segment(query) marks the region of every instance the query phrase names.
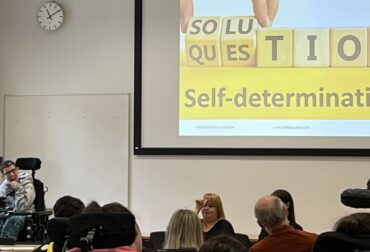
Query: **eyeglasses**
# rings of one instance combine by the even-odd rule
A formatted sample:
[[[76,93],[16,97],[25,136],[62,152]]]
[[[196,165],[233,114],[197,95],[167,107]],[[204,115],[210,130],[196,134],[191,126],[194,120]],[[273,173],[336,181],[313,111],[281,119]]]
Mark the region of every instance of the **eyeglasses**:
[[[11,174],[12,173],[16,173],[14,172],[18,169],[16,168],[14,168],[6,172],[4,172],[4,175],[7,176]]]

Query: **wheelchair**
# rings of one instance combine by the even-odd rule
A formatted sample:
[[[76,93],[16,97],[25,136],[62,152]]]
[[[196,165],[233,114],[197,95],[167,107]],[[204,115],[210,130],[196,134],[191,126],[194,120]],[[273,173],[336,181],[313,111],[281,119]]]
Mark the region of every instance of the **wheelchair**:
[[[36,169],[38,171],[41,167],[41,160],[38,158],[34,158],[28,157],[26,158],[19,158],[15,161],[17,167],[21,170],[31,170],[35,191],[36,196],[34,202],[35,208],[35,212],[30,212],[20,213],[10,212],[7,214],[12,215],[25,216],[25,228],[20,231],[18,235],[17,240],[2,238],[0,241],[1,244],[14,244],[15,242],[20,243],[37,243],[42,244],[44,241],[44,236],[49,218],[53,211],[47,211],[45,205],[45,201],[44,196],[47,189],[41,181],[35,178]]]
[[[79,248],[81,252],[93,251],[95,249],[112,249],[118,247],[131,245],[134,241],[136,237],[135,224],[135,217],[129,213],[86,213],[75,215],[69,218],[61,217],[57,217],[49,220],[47,232],[51,242],[53,242],[53,252],[64,252],[68,248]]]

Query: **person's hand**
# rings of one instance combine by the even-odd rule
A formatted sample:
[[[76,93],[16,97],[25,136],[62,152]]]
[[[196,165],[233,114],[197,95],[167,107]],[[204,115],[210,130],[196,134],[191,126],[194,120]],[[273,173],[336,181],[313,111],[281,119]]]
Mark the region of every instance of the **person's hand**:
[[[253,4],[253,10],[259,24],[263,27],[270,27],[272,24],[277,14],[279,5],[279,0],[252,0]]]
[[[198,214],[201,210],[203,208],[207,205],[208,201],[208,199],[199,199],[195,201],[196,203],[196,211]]]
[[[196,205],[196,210],[199,214],[199,212],[204,206],[204,200],[203,199],[199,199],[195,201]]]
[[[18,182],[16,181],[12,181],[10,182],[10,186],[12,189],[16,189],[18,185]]]
[[[186,32],[189,21],[189,20],[193,15],[194,17],[194,5],[193,0],[180,0],[180,16],[181,30],[184,34]]]

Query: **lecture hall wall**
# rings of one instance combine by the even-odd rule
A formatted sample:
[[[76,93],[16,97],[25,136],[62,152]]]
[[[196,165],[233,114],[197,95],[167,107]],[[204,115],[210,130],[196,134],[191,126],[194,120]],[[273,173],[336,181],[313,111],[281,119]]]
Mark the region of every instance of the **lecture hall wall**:
[[[253,206],[258,198],[269,193],[278,188],[285,188],[293,194],[295,200],[297,221],[307,230],[317,232],[329,230],[337,219],[353,210],[341,205],[339,199],[340,192],[347,188],[365,187],[367,180],[370,176],[370,157],[223,157],[205,156],[201,157],[185,156],[135,156],[130,152],[129,205],[135,214],[144,234],[148,235],[152,231],[165,229],[172,213],[179,208],[193,208],[195,199],[201,197],[204,192],[216,192],[222,196],[227,218],[232,222],[236,231],[253,235],[258,234],[259,230],[253,215]],[[0,0],[0,132],[3,128],[4,94],[90,94],[129,93],[133,95],[134,89],[134,0],[59,0],[66,11],[66,21],[58,32],[48,33],[41,30],[36,21],[36,12],[45,0]],[[133,132],[131,127],[131,145]],[[55,199],[48,199],[49,203]],[[131,112],[131,125],[133,120]]]

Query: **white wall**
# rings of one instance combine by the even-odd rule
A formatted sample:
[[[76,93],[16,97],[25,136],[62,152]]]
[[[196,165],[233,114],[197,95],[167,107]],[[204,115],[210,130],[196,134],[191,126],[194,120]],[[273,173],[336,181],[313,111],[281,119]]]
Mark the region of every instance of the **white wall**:
[[[201,197],[204,192],[217,192],[222,196],[227,216],[234,225],[236,231],[251,234],[258,234],[258,229],[253,214],[253,205],[260,196],[268,194],[277,188],[285,188],[292,192],[296,202],[296,213],[298,222],[308,230],[318,232],[330,229],[337,218],[352,210],[339,204],[339,195],[342,190],[349,187],[364,187],[370,175],[369,163],[370,158],[340,157],[215,157],[209,156],[201,157],[135,156],[131,154],[130,179],[130,206],[136,215],[144,234],[154,230],[164,229],[172,213],[179,207],[193,208],[194,199]],[[134,47],[134,0],[66,0],[60,1],[66,12],[66,22],[59,30],[49,33],[40,29],[36,21],[36,13],[44,0],[0,0],[0,111],[3,112],[3,95],[8,94],[78,94],[133,93]],[[0,116],[0,130],[3,129],[3,116]],[[46,199],[52,202],[56,199]]]

